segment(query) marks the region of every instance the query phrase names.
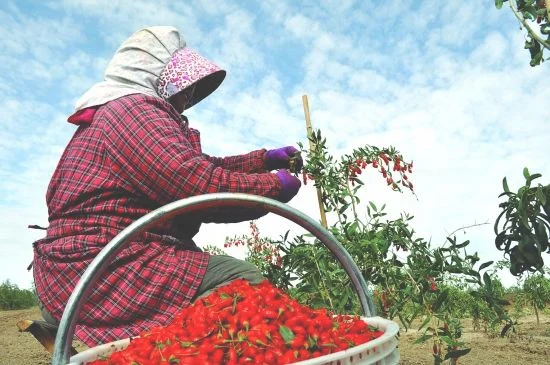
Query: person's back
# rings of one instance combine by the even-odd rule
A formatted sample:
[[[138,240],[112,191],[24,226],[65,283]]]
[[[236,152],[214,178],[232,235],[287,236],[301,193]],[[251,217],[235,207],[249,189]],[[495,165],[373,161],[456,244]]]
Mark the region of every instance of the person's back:
[[[152,27],[137,32],[122,45],[107,68],[106,81],[95,85],[78,101],[76,111],[68,120],[79,126],[63,154],[48,188],[47,197],[50,224],[45,238],[34,243],[34,275],[36,288],[44,318],[54,323],[60,319],[68,299],[80,277],[97,254],[123,229],[140,217],[170,202],[192,196],[218,192],[240,192],[275,198],[287,203],[298,191],[301,182],[286,171],[289,156],[296,151],[292,146],[268,151],[262,149],[241,155],[219,158],[202,153],[199,135],[180,114],[187,107],[193,106],[215,90],[223,80],[226,73],[183,44],[176,29],[169,27]],[[232,222],[260,216],[266,212],[213,214],[206,215],[187,215],[162,224],[136,238],[125,247],[110,264],[106,274],[93,289],[83,308],[75,330],[76,337],[90,346],[136,335],[151,326],[167,324],[176,312],[204,293],[237,278],[244,278],[253,283],[264,279],[254,266],[228,256],[212,256],[201,251],[192,240],[202,222]],[[279,167],[278,173],[268,172]]]
[[[139,146],[128,134],[137,126],[117,111],[141,104],[140,110],[150,102],[164,106],[166,111],[170,111],[170,105],[153,97],[137,94],[120,98],[98,109],[91,123],[83,123],[75,133],[62,156],[48,188],[47,201],[50,218],[47,237],[35,243],[34,277],[39,297],[54,318],[60,318],[65,304],[83,272],[103,247],[123,229],[135,220],[162,205],[143,193],[128,175],[128,162],[115,160],[108,146],[124,144]],[[178,308],[169,306],[174,300],[184,306],[188,304],[207,267],[208,255],[200,251],[191,239],[183,240],[177,238],[169,222],[132,242],[120,252],[108,271],[108,275],[93,292],[84,308],[76,332],[77,337],[87,343],[99,343],[136,335],[144,328],[165,323]],[[138,150],[126,155],[129,160],[142,158]],[[192,151],[192,155],[200,155],[200,151]],[[161,181],[157,181],[158,188],[162,190]],[[133,138],[138,140],[139,131]],[[174,122],[174,128],[181,127]]]

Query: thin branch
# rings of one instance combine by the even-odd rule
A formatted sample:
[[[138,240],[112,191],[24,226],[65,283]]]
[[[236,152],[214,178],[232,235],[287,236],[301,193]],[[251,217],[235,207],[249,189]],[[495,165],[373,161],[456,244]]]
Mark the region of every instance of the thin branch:
[[[412,282],[415,286],[417,290],[417,292],[420,292],[420,288],[418,284],[414,279],[411,274],[410,274],[408,270],[404,270],[405,272],[409,277]]]
[[[348,178],[346,181],[346,187],[350,196],[351,199],[352,209],[355,221],[358,221],[358,217],[356,207],[355,198],[354,200],[355,194],[352,193],[352,190],[349,185],[350,185],[350,182]]]
[[[316,253],[313,247],[314,246],[310,246],[311,249],[314,257],[314,261],[318,272],[320,276],[320,280],[325,294],[329,302],[330,307],[334,310],[335,308],[333,303],[329,292],[325,282],[323,274],[320,269],[317,258],[315,257]]]
[[[509,5],[513,12],[515,16],[520,22],[527,30],[530,36],[541,44],[547,49],[550,50],[550,43],[549,43],[540,37],[530,26],[522,15],[520,15],[517,9],[517,5],[515,1],[510,0]]]
[[[466,225],[458,228],[451,232],[452,233],[447,234],[448,237],[453,236],[456,232],[476,227],[490,224],[489,222],[486,222],[482,223],[475,223],[470,225]],[[443,246],[447,241],[446,239],[445,242],[444,241]]]

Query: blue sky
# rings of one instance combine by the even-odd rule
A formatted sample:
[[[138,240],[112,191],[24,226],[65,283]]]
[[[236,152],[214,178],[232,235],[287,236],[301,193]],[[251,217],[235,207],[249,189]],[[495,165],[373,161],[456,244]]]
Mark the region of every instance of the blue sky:
[[[522,183],[521,171],[525,165],[549,181],[548,142],[550,135],[550,94],[547,87],[548,64],[531,69],[522,34],[509,9],[496,10],[492,1],[306,1],[157,1],[131,0],[16,1],[4,0],[0,6],[0,35],[3,50],[0,54],[0,215],[0,282],[8,278],[22,287],[30,287],[33,276],[24,269],[32,259],[32,243],[44,233],[26,229],[28,224],[48,225],[45,193],[49,179],[63,150],[75,128],[65,121],[78,97],[95,82],[101,81],[106,64],[120,43],[139,28],[152,25],[173,25],[180,29],[189,45],[227,69],[228,75],[220,89],[187,113],[193,126],[201,130],[205,152],[220,156],[246,152],[254,149],[306,142],[301,95],[308,94],[314,128],[321,128],[335,156],[365,144],[396,147],[417,166],[413,177],[419,198],[390,192],[375,174],[367,175],[372,181],[363,201],[386,202],[392,215],[406,210],[416,216],[412,223],[419,235],[439,245],[448,233],[462,226],[495,221],[502,178],[507,176],[513,189]],[[503,255],[494,248],[491,223],[459,233],[459,239],[470,239],[483,260],[500,259]],[[246,223],[220,227],[204,226],[197,238],[198,243],[223,244],[224,236],[247,233]],[[308,185],[290,205],[317,217],[315,191]],[[258,224],[263,234],[278,236],[291,226],[278,217],[264,217]],[[510,284],[514,281],[504,274],[505,281]]]

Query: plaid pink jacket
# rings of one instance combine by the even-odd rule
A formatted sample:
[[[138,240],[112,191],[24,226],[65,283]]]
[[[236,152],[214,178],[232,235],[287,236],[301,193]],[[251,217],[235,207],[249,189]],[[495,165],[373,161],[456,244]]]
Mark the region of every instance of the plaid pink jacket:
[[[112,238],[136,219],[169,202],[195,195],[219,192],[241,192],[276,198],[282,188],[277,177],[265,171],[263,165],[264,149],[244,155],[216,159],[202,153],[198,131],[191,129],[170,105],[161,99],[139,94],[135,94],[112,101],[97,109],[91,123],[79,127],[66,148],[48,187],[47,198],[50,224],[45,238],[34,243],[34,276],[37,293],[45,307],[55,318],[60,319],[67,301],[80,277],[92,260]],[[191,238],[198,229],[197,217],[180,217],[176,223],[168,222],[144,234],[121,251],[110,265],[106,275],[95,287],[81,313],[75,333],[76,337],[90,346],[136,335],[153,326],[167,324],[179,309],[189,305],[206,271],[209,256],[196,247]]]

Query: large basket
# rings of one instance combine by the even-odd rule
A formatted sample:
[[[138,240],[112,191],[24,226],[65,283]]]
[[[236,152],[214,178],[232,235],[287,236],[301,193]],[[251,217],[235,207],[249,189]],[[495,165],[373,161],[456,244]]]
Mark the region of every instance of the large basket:
[[[385,333],[378,338],[367,343],[345,350],[316,358],[295,363],[291,365],[381,365],[391,365],[398,364],[399,360],[399,353],[397,347],[397,334],[399,330],[399,326],[394,322],[380,317],[372,317],[368,318],[362,317],[368,324]],[[71,357],[69,365],[82,365],[126,348],[130,343],[130,338],[121,340],[91,348]]]
[[[221,207],[241,207],[275,213],[294,222],[311,233],[327,247],[339,262],[349,276],[359,299],[365,320],[378,327],[384,332],[383,336],[366,344],[319,358],[296,363],[302,365],[325,364],[378,364],[382,365],[397,364],[399,360],[396,337],[398,329],[397,323],[374,316],[374,306],[366,283],[359,269],[343,246],[326,229],[306,215],[287,205],[271,199],[246,194],[226,193],[217,193],[183,199],[163,206],[137,220],[121,232],[102,250],[85,271],[70,297],[60,322],[54,346],[52,365],[77,364],[95,359],[99,353],[103,354],[114,351],[128,345],[129,339],[119,341],[99,346],[76,355],[69,360],[69,353],[79,312],[91,290],[106,270],[110,262],[116,255],[133,238],[157,224],[181,214]],[[87,358],[88,354],[95,358]]]

